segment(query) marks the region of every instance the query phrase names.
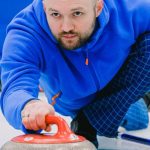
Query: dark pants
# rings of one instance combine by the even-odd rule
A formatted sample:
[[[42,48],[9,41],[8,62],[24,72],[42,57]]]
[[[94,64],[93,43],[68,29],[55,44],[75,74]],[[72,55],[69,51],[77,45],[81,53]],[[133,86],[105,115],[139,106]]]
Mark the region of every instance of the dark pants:
[[[120,124],[128,110],[131,104],[135,103],[138,100],[150,89],[150,33],[146,33],[148,34],[144,34],[138,38],[137,42],[132,46],[132,49],[126,61],[120,70],[110,83],[99,93],[95,101],[84,108],[83,107],[83,111],[90,123],[96,130],[98,135],[106,136],[109,137],[113,137],[117,136],[117,131]]]

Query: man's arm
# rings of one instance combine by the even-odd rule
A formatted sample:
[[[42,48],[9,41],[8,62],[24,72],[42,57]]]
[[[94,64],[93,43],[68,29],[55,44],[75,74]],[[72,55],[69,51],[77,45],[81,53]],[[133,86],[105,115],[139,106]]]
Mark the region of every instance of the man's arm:
[[[4,45],[1,63],[2,73],[1,71],[2,77],[2,91],[0,104],[1,104],[2,111],[7,120],[14,128],[19,129],[20,129],[26,132],[26,130],[23,125],[22,123],[21,112],[24,107],[29,101],[38,99],[38,97],[39,87],[38,89],[40,74],[40,69],[42,57],[39,53],[40,45],[33,36],[29,33],[25,31],[14,28],[8,32]]]

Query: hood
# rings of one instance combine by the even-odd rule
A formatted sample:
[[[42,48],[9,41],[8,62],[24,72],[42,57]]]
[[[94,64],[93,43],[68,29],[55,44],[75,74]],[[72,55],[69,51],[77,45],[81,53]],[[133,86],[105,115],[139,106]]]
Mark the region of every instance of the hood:
[[[101,13],[97,19],[97,21],[95,29],[93,33],[93,34],[89,40],[89,42],[82,47],[79,48],[74,51],[81,51],[83,49],[91,49],[96,43],[100,37],[103,31],[109,20],[109,16],[110,17],[108,9],[104,1],[104,6]],[[57,41],[52,34],[52,33],[48,25],[48,24],[45,13],[43,7],[42,0],[34,0],[33,3],[33,8],[35,12],[36,17],[38,21],[38,22],[43,29],[49,36],[52,40],[53,42],[57,43]]]
[[[48,35],[49,35],[53,42],[57,43],[57,42],[53,35],[52,34],[47,21],[45,13],[43,7],[42,0],[34,0],[33,3],[33,8],[35,12],[36,17],[39,24]]]

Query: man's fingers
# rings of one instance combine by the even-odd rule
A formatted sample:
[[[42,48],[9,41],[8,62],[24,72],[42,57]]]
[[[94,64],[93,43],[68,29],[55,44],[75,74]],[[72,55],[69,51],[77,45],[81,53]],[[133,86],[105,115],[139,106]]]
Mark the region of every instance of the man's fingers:
[[[36,131],[40,129],[41,129],[39,125],[38,127],[38,124],[36,120],[35,116],[33,116],[31,115],[28,120],[29,124],[29,126],[32,128],[30,129]]]
[[[45,102],[41,101],[35,101],[33,102],[29,102],[29,104],[26,104],[26,105],[21,113],[22,117],[22,122],[26,129],[33,130],[35,131],[41,129],[49,131],[50,129],[50,127],[47,127],[47,125],[45,119],[46,115],[53,115],[55,114],[55,110],[54,110],[53,106],[50,105]]]
[[[44,109],[46,110],[41,109],[40,111],[39,109],[39,112],[36,117],[36,120],[38,125],[41,129],[45,130],[47,126],[46,121],[45,119],[46,115],[50,114],[51,116],[51,110],[49,109]]]
[[[38,125],[40,128],[41,129],[45,129],[46,127],[45,116],[47,115],[44,113],[45,114],[41,113],[43,114],[39,113],[36,117],[36,121]]]
[[[44,110],[43,112],[43,108],[42,110],[39,110],[37,114],[34,114],[34,112],[30,112],[30,114],[24,115],[22,119],[22,123],[24,124],[25,128],[30,129],[28,130],[33,130],[35,131],[41,129],[45,130],[47,126],[45,119],[45,116],[49,114],[50,114],[50,110]],[[47,130],[48,130],[49,132],[50,128],[49,126]]]
[[[26,117],[26,116],[22,118],[22,122],[25,128],[31,130],[32,130],[32,129],[29,122],[29,117]]]
[[[51,125],[47,125],[45,129],[46,132],[50,132],[51,130]]]

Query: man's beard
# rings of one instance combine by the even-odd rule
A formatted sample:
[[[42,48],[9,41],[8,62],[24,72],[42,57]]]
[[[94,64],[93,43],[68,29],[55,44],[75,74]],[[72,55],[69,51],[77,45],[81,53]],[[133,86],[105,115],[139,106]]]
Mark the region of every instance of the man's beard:
[[[71,50],[76,49],[83,46],[85,44],[86,44],[92,34],[95,27],[95,22],[96,18],[93,22],[93,24],[92,24],[90,29],[82,35],[79,33],[73,31],[65,32],[61,32],[58,36],[58,37],[55,36],[56,39],[61,47],[67,50]],[[69,35],[75,35],[75,38],[73,39],[66,39],[64,42],[63,37],[66,36]]]
[[[85,44],[88,40],[90,36],[91,35],[84,35],[84,37],[80,37],[82,36],[78,33],[74,33],[73,31],[71,31],[67,33],[62,32],[64,33],[59,34],[59,38],[57,39],[60,46],[64,48],[64,49],[71,50],[76,49],[80,47]],[[75,39],[71,40],[72,39],[68,40],[70,39],[63,41],[63,38],[61,37],[66,36],[69,34],[69,35],[72,34],[70,35],[75,35]]]

